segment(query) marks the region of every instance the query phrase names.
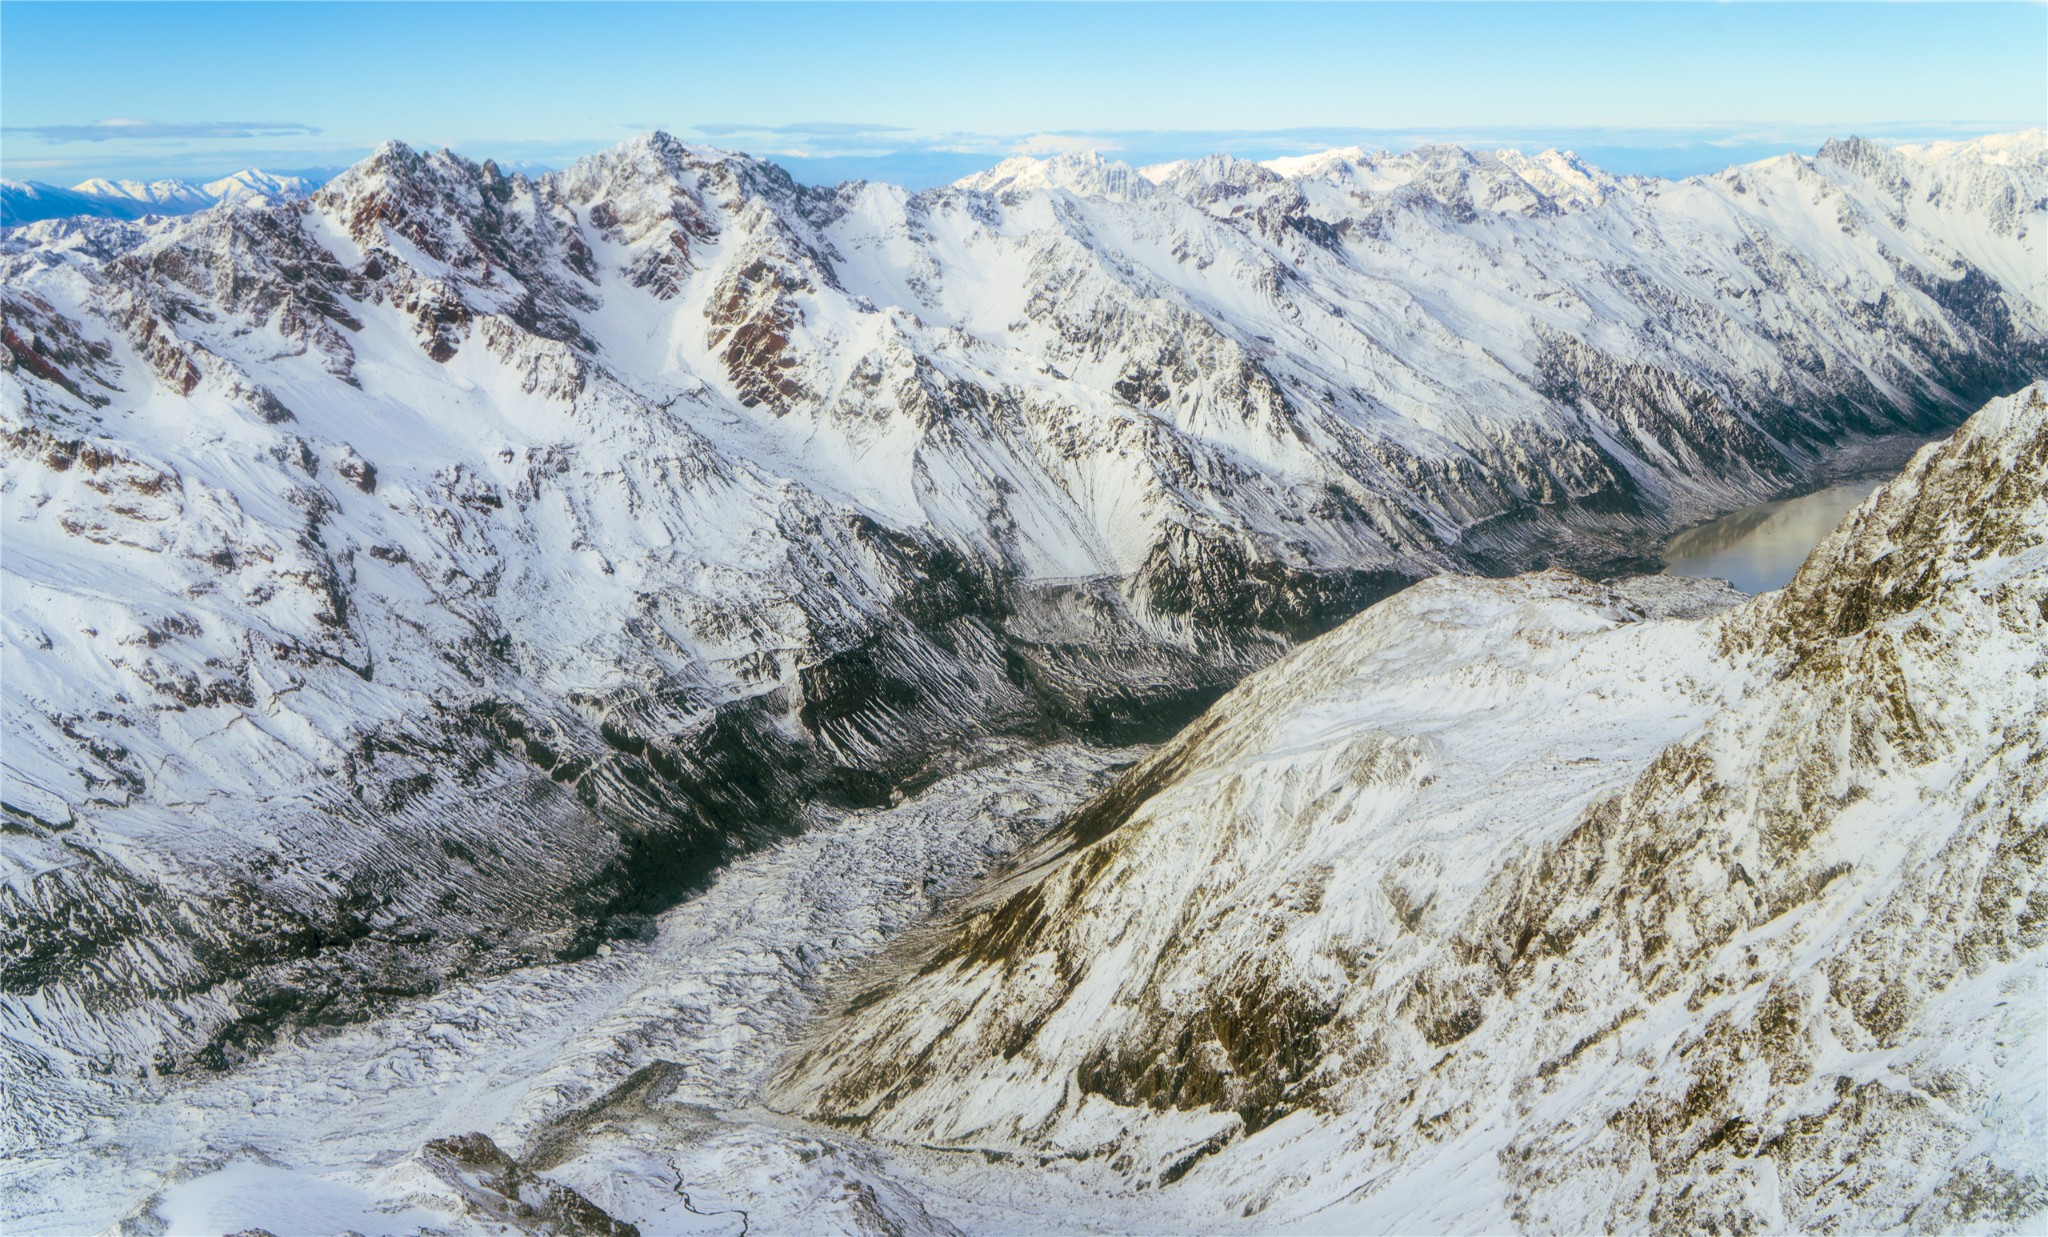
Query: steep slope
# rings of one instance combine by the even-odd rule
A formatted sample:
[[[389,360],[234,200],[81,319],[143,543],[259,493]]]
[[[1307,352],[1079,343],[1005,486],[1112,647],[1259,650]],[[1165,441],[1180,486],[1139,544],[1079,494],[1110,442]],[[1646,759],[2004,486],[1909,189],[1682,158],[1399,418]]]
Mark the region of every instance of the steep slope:
[[[779,1104],[906,1144],[1035,1153],[1122,1194],[1150,1187],[1203,1199],[1219,1224],[1262,1230],[2028,1231],[2048,1210],[2048,1029],[2042,1018],[2048,931],[2048,392],[2039,386],[1990,405],[1854,512],[1785,589],[1706,619],[1653,619],[1627,594],[1552,572],[1497,582],[1444,578],[1416,586],[1252,677],[928,934],[872,974],[783,1074]]]
[[[1423,150],[1383,177],[1343,158],[1296,176],[1204,160],[1171,188],[1090,159],[1013,168],[984,189],[800,188],[774,165],[653,135],[537,179],[392,144],[302,201],[237,203],[157,224],[37,225],[0,245],[4,364],[6,847],[0,996],[20,1077],[61,1078],[232,1065],[283,1025],[356,1020],[464,975],[587,953],[820,810],[886,803],[1009,738],[1159,739],[1246,672],[1414,579],[1444,571],[1626,563],[1671,525],[1793,485],[1844,439],[1944,425],[1979,388],[2033,376],[2047,355],[2040,281],[2048,160],[2040,137],[1907,155],[1855,143],[1683,185],[1603,179],[1566,161]]]

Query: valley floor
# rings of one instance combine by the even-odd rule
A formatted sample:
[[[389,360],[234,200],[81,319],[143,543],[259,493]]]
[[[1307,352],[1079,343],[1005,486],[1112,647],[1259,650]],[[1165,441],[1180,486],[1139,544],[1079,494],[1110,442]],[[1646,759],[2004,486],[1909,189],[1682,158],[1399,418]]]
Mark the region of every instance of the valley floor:
[[[1139,753],[1061,745],[1018,754],[955,775],[894,808],[850,814],[732,865],[706,893],[661,916],[652,940],[611,944],[598,956],[460,985],[377,1023],[299,1034],[245,1067],[204,1081],[157,1085],[130,1107],[0,1168],[0,1210],[8,1232],[225,1232],[257,1227],[279,1234],[470,1229],[450,1186],[421,1167],[416,1153],[430,1140],[479,1130],[522,1155],[634,1072],[659,1061],[667,1138],[563,1160],[545,1175],[578,1187],[598,1206],[649,1233],[738,1232],[734,1206],[751,1209],[757,1232],[887,1227],[946,1232],[893,1177],[905,1171],[859,1142],[747,1107],[834,968],[867,955],[1022,842],[1037,836]],[[938,1186],[958,1175],[942,1155],[926,1168]],[[1015,1231],[1039,1226],[1019,1207]],[[680,1175],[696,1213],[676,1193]]]

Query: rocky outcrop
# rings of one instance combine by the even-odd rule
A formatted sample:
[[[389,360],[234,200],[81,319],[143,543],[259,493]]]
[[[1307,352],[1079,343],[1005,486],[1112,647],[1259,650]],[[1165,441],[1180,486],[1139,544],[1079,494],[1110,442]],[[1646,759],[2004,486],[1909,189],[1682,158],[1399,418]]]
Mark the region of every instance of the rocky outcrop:
[[[419,1156],[420,1167],[447,1185],[464,1202],[469,1218],[535,1237],[639,1237],[639,1228],[612,1218],[575,1190],[547,1180],[504,1152],[487,1135],[472,1133],[437,1139],[424,1146]]]

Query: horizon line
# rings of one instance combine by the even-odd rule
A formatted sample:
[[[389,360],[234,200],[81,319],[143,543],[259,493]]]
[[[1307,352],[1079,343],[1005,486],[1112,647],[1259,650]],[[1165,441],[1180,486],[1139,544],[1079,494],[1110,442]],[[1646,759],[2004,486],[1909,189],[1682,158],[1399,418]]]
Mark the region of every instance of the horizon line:
[[[168,182],[197,188],[248,172],[329,182],[367,161],[389,145],[424,154],[447,154],[479,166],[489,163],[512,175],[535,178],[562,171],[585,159],[616,150],[644,137],[663,136],[687,147],[735,155],[780,168],[796,182],[820,189],[861,182],[917,189],[937,188],[1021,158],[1040,163],[1068,155],[1089,155],[1136,172],[1220,155],[1260,165],[1351,150],[1372,154],[1401,155],[1435,147],[1453,147],[1471,153],[1569,154],[1583,158],[1581,148],[1600,151],[1736,152],[1744,148],[1781,147],[1777,154],[1735,159],[1711,168],[1680,174],[1619,170],[1588,159],[1597,169],[1613,175],[1677,181],[1788,155],[1811,155],[1831,141],[1862,139],[1893,148],[2048,133],[2048,125],[2037,121],[2014,125],[1995,122],[1891,122],[1849,127],[1819,140],[1728,139],[1667,146],[1574,142],[1517,145],[1497,139],[1438,137],[1417,129],[1356,130],[1358,134],[1411,139],[1406,142],[1343,142],[1270,155],[1249,155],[1218,148],[1167,158],[1121,158],[1126,149],[1112,144],[981,151],[906,148],[876,154],[764,152],[675,131],[692,126],[652,126],[569,158],[556,160],[505,158],[467,153],[481,143],[417,143],[390,137],[345,162],[288,167],[269,161],[248,162],[217,173],[138,175],[90,174],[68,184],[13,175],[0,164],[0,181],[110,198],[83,187],[94,182],[149,186]],[[938,156],[973,166],[946,180],[917,186],[882,177],[857,175],[831,180],[806,179],[802,166],[911,160]],[[1255,139],[1344,128],[1305,126],[1290,130],[1106,130],[1048,136],[1136,136],[1168,139],[1177,134]],[[1611,138],[1721,131],[1713,127],[1688,125],[1614,129]],[[1922,127],[1952,130],[1940,136],[1883,136],[1885,129]],[[1500,128],[1542,131],[1547,126],[1513,125]],[[1581,130],[1577,137],[1594,138],[1601,132]],[[1865,128],[1879,132],[1879,137],[1856,131]]]

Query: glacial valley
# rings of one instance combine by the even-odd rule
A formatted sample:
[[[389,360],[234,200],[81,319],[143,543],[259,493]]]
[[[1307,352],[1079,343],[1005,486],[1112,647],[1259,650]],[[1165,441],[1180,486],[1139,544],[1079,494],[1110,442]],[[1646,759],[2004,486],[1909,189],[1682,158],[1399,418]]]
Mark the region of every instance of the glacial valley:
[[[392,143],[304,198],[241,197],[179,219],[44,221],[0,233],[0,669],[6,677],[0,875],[0,1222],[23,1231],[707,1232],[1656,1230],[2023,1230],[2048,1213],[2042,658],[2048,635],[2048,132],[1909,148],[1853,140],[1681,182],[1610,175],[1569,154],[1436,148],[1133,168],[1085,155],[1014,159],[943,189],[799,185],[774,163],[650,135],[536,178]],[[1673,533],[1830,484],[1850,459],[1898,457],[1928,442],[1762,597],[1655,571]]]

